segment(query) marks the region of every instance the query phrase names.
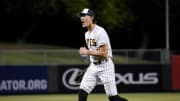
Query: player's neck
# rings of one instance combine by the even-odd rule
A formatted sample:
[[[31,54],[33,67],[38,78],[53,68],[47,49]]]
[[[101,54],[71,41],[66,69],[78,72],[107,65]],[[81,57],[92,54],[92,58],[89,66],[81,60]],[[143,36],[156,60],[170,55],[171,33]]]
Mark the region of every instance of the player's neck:
[[[91,32],[92,32],[95,27],[96,24],[89,24],[91,25],[87,27],[88,31]]]

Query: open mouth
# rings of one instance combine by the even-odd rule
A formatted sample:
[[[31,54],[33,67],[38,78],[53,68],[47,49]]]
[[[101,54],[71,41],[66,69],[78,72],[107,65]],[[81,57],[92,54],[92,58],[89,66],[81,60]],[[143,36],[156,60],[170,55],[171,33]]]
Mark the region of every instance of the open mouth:
[[[81,21],[82,24],[86,23],[84,22],[86,21]]]

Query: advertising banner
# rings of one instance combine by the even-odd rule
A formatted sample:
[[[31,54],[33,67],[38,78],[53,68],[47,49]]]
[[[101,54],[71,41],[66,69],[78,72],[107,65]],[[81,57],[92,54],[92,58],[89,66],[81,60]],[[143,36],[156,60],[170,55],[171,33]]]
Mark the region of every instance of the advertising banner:
[[[47,66],[31,66],[23,65],[21,66],[1,66],[0,69],[0,94],[16,94],[33,93],[46,93],[48,90],[48,71]]]
[[[142,65],[115,65],[116,76],[116,80],[117,88],[119,92],[131,92],[136,91],[134,92],[141,91],[160,91],[163,89],[162,84],[162,65],[154,64]],[[59,65],[59,79],[58,77],[59,83],[59,92],[62,93],[73,93],[78,91],[79,87],[79,82],[76,81],[77,74],[80,73],[81,70],[86,68],[88,66],[84,65],[69,65],[67,66]],[[101,82],[97,82],[97,85],[93,92],[97,92],[100,93],[105,91]]]

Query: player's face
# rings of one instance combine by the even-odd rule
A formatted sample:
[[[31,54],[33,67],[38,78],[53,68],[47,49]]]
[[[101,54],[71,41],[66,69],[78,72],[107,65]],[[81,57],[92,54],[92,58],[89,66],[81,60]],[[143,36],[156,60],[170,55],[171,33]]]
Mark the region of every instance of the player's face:
[[[81,22],[83,27],[87,27],[91,25],[92,23],[93,25],[93,17],[88,15],[84,15],[80,17]]]

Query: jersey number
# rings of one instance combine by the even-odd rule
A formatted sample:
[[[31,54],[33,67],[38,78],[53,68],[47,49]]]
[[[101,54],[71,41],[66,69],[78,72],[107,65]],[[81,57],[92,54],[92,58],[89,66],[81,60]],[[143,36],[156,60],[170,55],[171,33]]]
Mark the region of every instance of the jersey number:
[[[88,39],[86,40],[88,45],[91,46],[96,46],[96,40],[94,39]]]

